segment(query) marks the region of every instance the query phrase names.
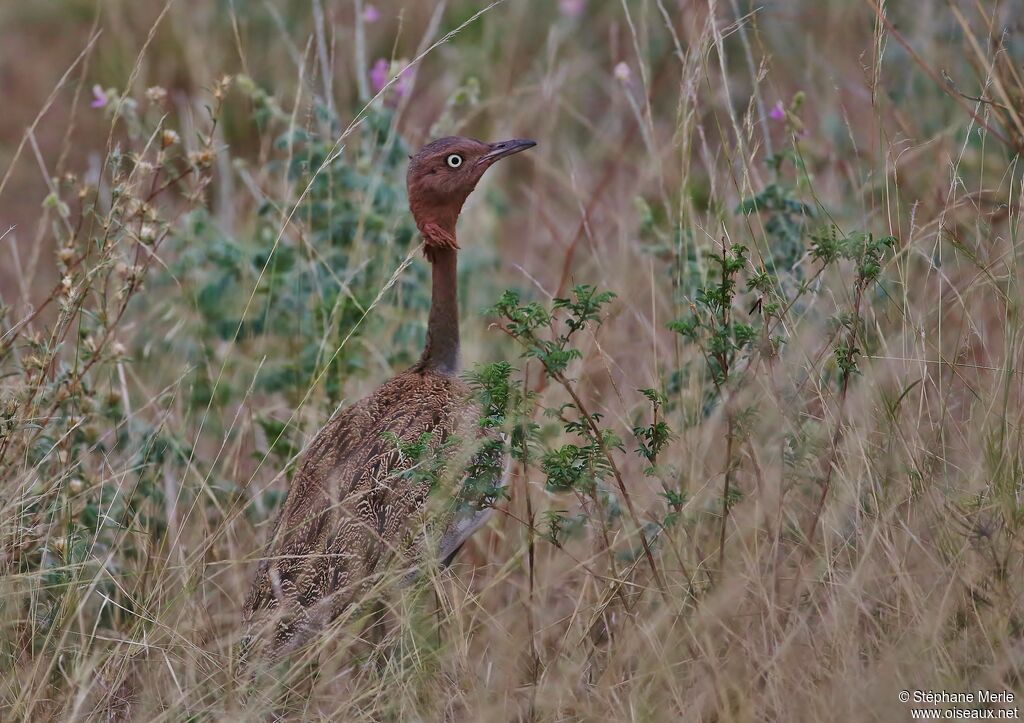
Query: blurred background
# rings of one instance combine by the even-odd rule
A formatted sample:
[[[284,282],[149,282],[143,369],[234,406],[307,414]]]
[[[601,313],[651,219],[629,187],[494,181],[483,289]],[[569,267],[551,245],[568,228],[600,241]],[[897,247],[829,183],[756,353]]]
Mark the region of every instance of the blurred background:
[[[1024,5],[1018,0],[766,0],[507,0],[503,2],[350,0],[60,0],[0,5],[0,570],[1,709],[12,719],[231,719],[268,713],[311,719],[624,720],[907,720],[900,690],[1023,690],[1022,543],[1020,153],[1024,144]],[[405,594],[392,603],[397,641],[373,659],[356,619],[266,691],[246,697],[237,664],[238,611],[298,454],[329,416],[418,358],[425,333],[430,279],[405,202],[405,159],[428,139],[449,134],[537,140],[539,146],[488,173],[460,220],[460,284],[466,365],[509,360],[520,403],[508,424],[530,431],[500,515],[433,584],[436,601]],[[505,289],[549,309],[583,283],[615,294],[567,345],[577,351],[560,381],[493,307]],[[565,336],[558,310],[536,338]],[[592,419],[613,437],[579,430],[572,420]]]

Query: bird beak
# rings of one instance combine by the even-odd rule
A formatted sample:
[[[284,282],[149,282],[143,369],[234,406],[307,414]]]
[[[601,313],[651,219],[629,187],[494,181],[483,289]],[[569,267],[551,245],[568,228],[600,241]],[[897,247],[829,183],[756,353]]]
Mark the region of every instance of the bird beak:
[[[496,161],[506,157],[534,147],[537,143],[531,140],[515,139],[490,144],[488,152],[482,156],[476,161],[476,165],[484,165],[488,166]]]

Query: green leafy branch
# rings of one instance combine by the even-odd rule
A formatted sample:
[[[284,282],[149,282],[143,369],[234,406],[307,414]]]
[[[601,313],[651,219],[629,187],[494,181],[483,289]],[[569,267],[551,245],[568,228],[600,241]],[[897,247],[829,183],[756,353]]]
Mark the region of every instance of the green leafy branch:
[[[546,375],[564,389],[572,400],[554,413],[561,418],[565,409],[573,409],[579,419],[563,419],[565,431],[581,436],[584,445],[568,444],[545,454],[542,464],[550,489],[580,489],[584,492],[594,492],[590,486],[605,470],[610,471],[621,494],[633,523],[640,532],[641,545],[654,579],[663,593],[666,589],[624,479],[612,453],[613,449],[622,449],[622,442],[613,431],[599,427],[601,415],[589,411],[566,373],[570,361],[581,358],[581,352],[570,343],[574,335],[589,325],[599,325],[601,310],[616,297],[613,292],[598,292],[594,286],[584,284],[573,287],[571,297],[554,299],[550,312],[537,302],[521,304],[517,293],[507,290],[488,312],[502,320],[504,330],[524,347],[524,357],[536,359],[542,364]],[[541,332],[548,332],[552,338],[542,338]]]

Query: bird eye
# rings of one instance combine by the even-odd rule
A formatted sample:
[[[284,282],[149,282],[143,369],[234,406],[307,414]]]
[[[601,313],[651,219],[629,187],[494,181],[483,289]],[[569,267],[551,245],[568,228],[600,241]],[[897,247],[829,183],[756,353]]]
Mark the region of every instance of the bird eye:
[[[452,168],[457,168],[461,166],[463,162],[462,157],[458,154],[450,154],[446,160],[448,166]]]

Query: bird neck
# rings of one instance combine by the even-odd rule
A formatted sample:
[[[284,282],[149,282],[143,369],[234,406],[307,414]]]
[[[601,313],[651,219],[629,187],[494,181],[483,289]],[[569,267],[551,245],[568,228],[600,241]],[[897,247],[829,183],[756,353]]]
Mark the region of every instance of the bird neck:
[[[423,366],[447,373],[454,373],[458,370],[460,347],[457,289],[457,251],[452,248],[439,248],[432,251],[432,296],[428,324],[426,344],[421,360]]]

